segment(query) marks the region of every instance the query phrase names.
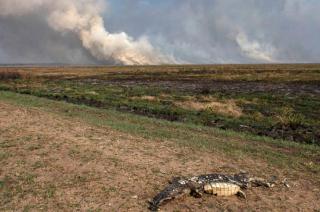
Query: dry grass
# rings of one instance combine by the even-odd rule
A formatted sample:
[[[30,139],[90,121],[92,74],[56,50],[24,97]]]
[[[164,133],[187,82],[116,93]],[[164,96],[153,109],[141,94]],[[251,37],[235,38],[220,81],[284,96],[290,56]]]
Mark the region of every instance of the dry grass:
[[[140,100],[155,101],[159,100],[158,99],[157,97],[153,96],[140,96],[138,97],[133,97],[130,99],[137,100],[137,99]]]
[[[320,103],[319,98],[320,64],[269,64],[267,65],[197,65],[165,66],[112,66],[90,67],[0,67],[0,70],[15,71],[23,70],[22,73],[30,73],[36,76],[36,80],[13,80],[1,81],[0,88],[6,90],[43,97],[96,107],[106,107],[137,114],[175,121],[191,122],[196,124],[243,132],[310,144],[319,143],[319,111]],[[291,107],[295,112],[281,111],[279,107]],[[205,96],[215,97],[216,99],[204,99]]]
[[[32,78],[34,76],[31,73],[22,71],[23,70],[3,70],[5,69],[1,70],[0,68],[0,80],[13,80],[20,79],[27,80]]]
[[[148,199],[155,195],[173,176],[190,175],[217,172],[232,173],[244,169],[255,175],[266,177],[275,174],[282,179],[287,176],[291,185],[290,192],[286,187],[278,186],[272,190],[260,189],[251,189],[247,190],[248,200],[242,201],[236,197],[224,198],[218,198],[208,195],[200,199],[190,197],[180,200],[173,201],[162,207],[163,211],[270,211],[280,209],[284,211],[295,211],[299,209],[305,211],[312,211],[319,208],[319,191],[314,183],[314,178],[307,177],[310,173],[299,172],[298,176],[277,168],[266,162],[264,158],[257,159],[245,156],[245,160],[231,158],[221,153],[179,146],[170,141],[148,140],[119,132],[106,127],[97,127],[81,121],[74,117],[64,118],[54,114],[45,112],[40,109],[28,109],[0,102],[0,150],[7,156],[2,157],[0,171],[0,211],[131,211],[146,211]]]
[[[207,110],[211,112],[219,114],[237,118],[243,115],[242,109],[238,106],[234,100],[227,100],[223,102],[219,101],[216,99],[210,97],[206,97],[204,96],[201,100],[201,101],[194,100],[194,98],[190,97],[184,97],[189,100],[181,101],[173,101],[173,104],[178,107],[188,110],[193,110],[200,111]],[[135,100],[144,100],[152,102],[154,101],[158,101],[162,99],[169,100],[173,98],[172,96],[168,95],[160,95],[160,97],[159,97],[144,95],[145,96],[133,97],[130,99]]]
[[[202,102],[190,100],[186,101],[178,101],[174,103],[175,105],[184,109],[190,110],[198,110],[196,111],[208,110],[215,113],[228,116],[235,117],[239,117],[243,115],[242,110],[241,108],[237,106],[236,102],[233,100],[227,100],[224,102],[222,102],[215,100],[210,99],[210,101]]]
[[[220,80],[244,80],[253,81],[257,80],[270,81],[280,80],[288,82],[297,81],[312,81],[319,80],[320,74],[319,75],[320,64],[241,64],[243,65],[235,64],[228,64],[224,65],[175,65],[153,66],[86,66],[80,66],[76,67],[72,66],[30,67],[23,67],[24,71],[40,77],[65,78],[65,79],[72,78],[99,76],[106,76],[111,77],[115,74],[123,74],[129,76],[142,76],[150,74],[159,73],[163,76],[168,75],[168,79],[173,79],[176,74],[183,73],[185,79],[203,79],[201,78]],[[2,69],[11,71],[15,71],[21,69],[20,67],[0,67],[0,73]]]
[[[15,79],[19,79],[21,78],[21,74],[19,72],[15,71],[1,71],[0,74],[0,80],[6,80]]]

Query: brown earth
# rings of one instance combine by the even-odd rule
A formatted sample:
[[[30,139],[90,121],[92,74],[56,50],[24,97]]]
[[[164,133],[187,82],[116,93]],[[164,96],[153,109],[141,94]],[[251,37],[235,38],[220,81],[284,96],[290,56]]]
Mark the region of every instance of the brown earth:
[[[241,170],[246,170],[261,177],[269,177],[274,174],[281,178],[287,177],[292,187],[288,189],[281,185],[271,189],[257,188],[246,191],[248,199],[242,200],[235,197],[219,198],[212,196],[206,196],[200,200],[189,197],[171,202],[161,208],[165,211],[293,211],[315,211],[320,209],[320,194],[319,187],[313,185],[307,178],[306,174],[295,176],[271,166],[262,160],[254,160],[249,158],[244,161],[234,161],[222,155],[214,155],[209,152],[187,148],[183,148],[170,141],[164,142],[144,139],[117,132],[108,128],[98,128],[71,118],[65,118],[35,109],[27,109],[0,102],[0,211],[40,210],[49,211],[97,210],[106,211],[147,211],[147,201],[163,188],[172,177],[182,175],[186,176],[216,172],[232,173]]]
[[[279,94],[296,95],[320,95],[320,84],[317,82],[285,82],[287,83],[275,82],[251,81],[236,81],[218,80],[196,79],[198,80],[190,79],[191,80],[177,79],[166,80],[156,79],[152,80],[148,79],[129,79],[106,80],[90,79],[84,79],[80,80],[80,82],[96,84],[109,84],[118,85],[130,87],[135,85],[148,86],[156,86],[167,89],[172,89],[178,91],[201,93],[206,94],[210,92],[232,92],[237,93],[260,92],[274,92]]]

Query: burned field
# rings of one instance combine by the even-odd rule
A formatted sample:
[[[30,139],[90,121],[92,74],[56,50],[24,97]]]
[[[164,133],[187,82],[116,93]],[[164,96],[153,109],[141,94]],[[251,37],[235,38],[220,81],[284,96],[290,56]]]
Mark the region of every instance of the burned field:
[[[78,67],[52,68],[27,68],[21,69],[13,68],[8,71],[18,71],[22,77],[2,77],[0,84],[1,89],[80,104],[101,108],[115,109],[119,111],[128,112],[145,116],[212,127],[255,135],[287,140],[296,142],[320,145],[320,65],[295,65],[232,65],[210,66],[165,66],[121,67]]]
[[[7,211],[75,211],[145,211],[151,206],[168,211],[318,211],[320,207],[320,179],[319,112],[320,96],[319,91],[320,65],[229,65],[222,66],[94,67],[0,68],[0,171],[0,210]],[[270,180],[277,176],[277,186],[270,188],[260,187],[244,189],[246,200],[234,196],[214,196],[200,190],[201,198],[193,198],[194,184],[178,184],[184,189],[186,185],[187,195],[162,204],[164,200],[172,199],[175,189],[174,177],[185,177],[188,182],[196,176],[213,176],[213,180],[220,176],[213,173],[233,176],[241,171],[247,171],[252,176]],[[240,194],[239,186],[219,182],[210,184],[212,190],[219,188],[231,189],[228,194]],[[289,186],[280,185],[287,181]]]

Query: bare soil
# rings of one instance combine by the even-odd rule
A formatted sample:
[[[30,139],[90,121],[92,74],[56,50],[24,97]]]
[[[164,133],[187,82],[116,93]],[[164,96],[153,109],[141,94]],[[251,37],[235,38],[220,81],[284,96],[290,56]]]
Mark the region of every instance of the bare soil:
[[[188,80],[180,79],[165,80],[157,79],[129,79],[106,80],[88,79],[81,80],[85,82],[102,84],[105,83],[118,85],[125,86],[139,85],[150,86],[157,86],[168,89],[173,89],[179,91],[186,91],[198,93],[202,93],[206,91],[211,92],[233,92],[237,93],[260,92],[272,92],[290,95],[305,95],[303,94],[320,95],[320,84],[317,82],[288,82],[284,83],[280,82],[247,81],[238,81],[216,80],[198,79],[196,80],[192,79]]]
[[[171,202],[161,208],[165,211],[300,211],[315,211],[320,209],[320,194],[319,187],[313,184],[312,179],[308,179],[307,174],[291,175],[289,171],[282,171],[261,160],[255,160],[248,158],[243,161],[234,161],[222,155],[214,155],[209,152],[187,148],[183,148],[170,141],[163,142],[135,137],[106,128],[98,128],[71,118],[65,118],[38,110],[22,108],[0,102],[0,211],[40,210],[49,211],[63,210],[67,211],[76,210],[129,211],[147,211],[147,201],[163,188],[172,177],[181,175],[186,176],[216,172],[233,173],[242,170],[246,170],[257,176],[264,177],[276,175],[280,178],[287,177],[292,187],[290,189],[280,186],[271,189],[257,188],[246,191],[248,200],[241,200],[236,197],[220,198],[209,196],[199,199],[188,197]]]

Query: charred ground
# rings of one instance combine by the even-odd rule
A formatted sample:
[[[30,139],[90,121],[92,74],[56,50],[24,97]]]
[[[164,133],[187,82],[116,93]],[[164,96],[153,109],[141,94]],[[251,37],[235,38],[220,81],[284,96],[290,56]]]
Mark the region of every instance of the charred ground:
[[[2,72],[10,76],[0,78],[0,89],[43,97],[102,108],[114,108],[121,111],[173,121],[186,122],[228,130],[238,131],[256,135],[312,144],[320,144],[320,87],[320,65],[314,64],[287,64],[282,65],[227,65],[205,66],[148,66],[126,67],[66,67],[28,68],[2,68]],[[18,77],[15,71],[22,76]]]

